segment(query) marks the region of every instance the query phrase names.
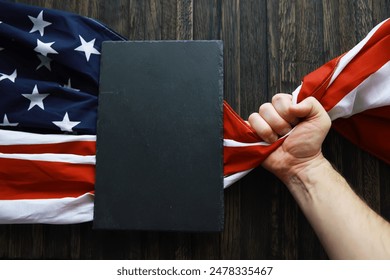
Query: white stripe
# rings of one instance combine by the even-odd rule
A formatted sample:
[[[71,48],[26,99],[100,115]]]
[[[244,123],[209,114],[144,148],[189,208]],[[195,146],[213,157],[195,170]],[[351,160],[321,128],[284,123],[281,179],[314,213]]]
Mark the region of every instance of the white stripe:
[[[297,104],[297,102],[298,96],[302,87],[302,82],[292,93],[292,102],[293,104]]]
[[[94,198],[93,194],[88,193],[76,198],[44,199],[7,200],[0,200],[0,224],[38,223],[57,224],[70,224],[86,222],[93,220],[93,216]]]
[[[44,154],[8,154],[0,153],[0,158],[18,159],[25,160],[34,160],[38,161],[57,162],[70,163],[79,164],[89,164],[94,165],[96,162],[96,158],[93,154],[93,156],[85,156],[69,154],[48,154],[50,153]]]
[[[254,169],[250,169],[248,170],[247,170],[235,173],[231,175],[224,177],[224,188],[227,188],[239,180],[246,175],[251,171]]]
[[[46,144],[59,143],[79,141],[96,141],[96,135],[72,135],[50,134],[41,134],[24,132],[5,130],[0,129],[0,141],[1,145],[17,145],[40,144]]]
[[[388,19],[383,21],[377,25],[369,32],[367,36],[354,47],[343,56],[341,58],[336,68],[328,85],[328,87],[330,86],[337,77],[349,63],[361,50],[367,42],[374,34]]]
[[[240,147],[257,146],[269,146],[270,144],[266,142],[262,142],[248,143],[239,142],[231,139],[224,139],[223,141],[223,145],[226,147]]]
[[[390,62],[387,62],[384,66],[364,80],[364,81],[340,100],[328,113],[332,120],[334,120],[341,117],[346,118],[366,110],[390,105]]]

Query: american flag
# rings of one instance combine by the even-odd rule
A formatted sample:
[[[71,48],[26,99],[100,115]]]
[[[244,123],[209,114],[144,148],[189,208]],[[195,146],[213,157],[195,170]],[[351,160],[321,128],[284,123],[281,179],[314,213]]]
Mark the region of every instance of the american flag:
[[[390,18],[379,24],[358,44],[351,50],[336,58],[304,77],[302,83],[293,93],[293,102],[297,103],[308,97],[313,96],[318,99],[329,115],[333,123],[334,128],[353,143],[390,164],[390,146],[388,142],[390,134]],[[229,186],[244,176],[261,163],[265,158],[282,144],[285,137],[270,145],[266,143],[225,103],[224,108],[224,161],[225,187]]]
[[[124,40],[124,38],[95,20],[66,12],[0,1],[0,174],[0,223],[75,223],[93,220],[93,197],[95,174],[95,142],[101,43],[105,41]]]
[[[93,220],[93,199],[95,175],[95,135],[100,53],[101,42],[107,40],[125,40],[121,36],[94,20],[69,13],[0,1],[0,135],[0,223],[48,223],[67,224]],[[309,96],[315,96],[328,112],[335,128],[357,145],[390,163],[390,146],[386,143],[390,136],[389,121],[390,91],[390,20],[386,20],[374,28],[356,47],[304,77],[302,84],[293,92],[294,102],[298,102]],[[237,181],[257,166],[282,143],[284,137],[271,145],[264,142],[225,101],[224,106],[224,179],[226,187]]]

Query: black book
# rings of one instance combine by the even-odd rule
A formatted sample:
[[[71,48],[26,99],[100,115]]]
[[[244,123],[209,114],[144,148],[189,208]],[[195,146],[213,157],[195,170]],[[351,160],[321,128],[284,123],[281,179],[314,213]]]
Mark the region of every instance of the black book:
[[[223,118],[222,110],[223,90],[223,49],[221,41],[142,41],[138,42],[104,42],[102,49],[97,131],[97,150],[94,225],[95,229],[154,230],[171,231],[221,231],[223,227]]]

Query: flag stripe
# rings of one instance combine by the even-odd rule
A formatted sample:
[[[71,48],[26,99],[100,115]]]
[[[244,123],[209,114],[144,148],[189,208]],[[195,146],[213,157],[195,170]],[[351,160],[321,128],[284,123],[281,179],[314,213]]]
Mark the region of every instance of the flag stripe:
[[[95,142],[75,141],[76,142],[58,143],[54,144],[20,145],[0,145],[0,153],[10,154],[12,153],[31,154],[46,153],[50,153],[55,154],[53,153],[63,154],[67,153],[81,155],[95,155],[95,146],[96,146]]]
[[[96,135],[72,135],[50,134],[43,134],[15,131],[0,129],[0,141],[1,145],[17,145],[40,144],[48,144],[61,143],[76,142],[85,141],[96,142]]]
[[[33,160],[23,160],[8,158],[0,158],[0,166],[3,166],[0,170],[0,200],[27,199],[59,198],[68,197],[77,197],[86,193],[93,193],[94,189],[95,173],[95,166],[88,164],[74,164],[66,162],[52,162]]]
[[[224,146],[224,174],[225,176],[233,174],[242,171],[246,170],[251,169],[259,165],[269,154],[280,146],[283,142],[285,138],[280,138],[279,140],[267,146],[259,145],[254,146],[238,147],[232,147]]]
[[[93,220],[94,195],[90,193],[87,193],[75,198],[43,199],[31,199],[9,200],[0,200],[0,224],[5,224],[36,223],[65,224],[69,224],[87,222]]]
[[[386,106],[384,107],[376,108],[354,115],[348,119],[340,118],[333,122],[333,126],[337,131],[351,142],[355,144],[362,149],[372,154],[390,165],[390,147],[389,143],[390,135],[390,131],[389,127],[390,121],[390,106]]]
[[[226,147],[240,147],[257,146],[269,146],[270,144],[266,142],[262,141],[264,142],[245,143],[240,142],[230,139],[224,139],[223,141],[223,145]]]
[[[390,76],[390,62],[387,62],[383,67],[371,75],[355,88],[344,96],[328,113],[332,120],[342,117],[345,118],[369,109],[390,105],[390,79],[386,78]]]
[[[87,164],[94,165],[96,161],[96,156],[84,156],[69,154],[48,154],[50,153],[42,154],[1,154],[0,152],[0,158],[7,159],[13,159],[18,160],[16,159],[34,161],[34,160],[38,161],[55,162],[77,164]]]
[[[251,143],[256,142],[262,142],[262,140],[252,128],[234,111],[225,100],[223,104],[224,120],[224,139],[234,139],[235,141]]]
[[[235,173],[231,175],[225,176],[224,179],[224,188],[226,188],[230,186],[249,173],[253,169],[249,169],[244,171]]]

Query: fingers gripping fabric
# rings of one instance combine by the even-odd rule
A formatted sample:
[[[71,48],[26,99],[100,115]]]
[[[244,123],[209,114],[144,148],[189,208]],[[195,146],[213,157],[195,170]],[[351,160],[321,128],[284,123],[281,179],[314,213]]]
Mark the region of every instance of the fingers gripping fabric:
[[[316,97],[328,113],[333,123],[333,127],[350,141],[388,163],[390,163],[390,147],[387,140],[390,134],[390,19],[387,19],[379,24],[358,44],[348,52],[332,60],[303,78],[302,84],[293,93],[293,102],[297,103],[310,96]],[[255,133],[229,106],[225,103],[224,122],[224,162],[225,188],[244,176],[252,169],[259,165],[265,158],[282,144],[284,137],[271,145],[264,143]],[[241,144],[232,146],[230,141],[236,141]]]

